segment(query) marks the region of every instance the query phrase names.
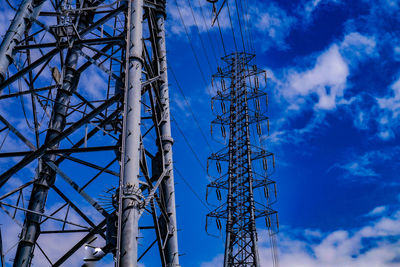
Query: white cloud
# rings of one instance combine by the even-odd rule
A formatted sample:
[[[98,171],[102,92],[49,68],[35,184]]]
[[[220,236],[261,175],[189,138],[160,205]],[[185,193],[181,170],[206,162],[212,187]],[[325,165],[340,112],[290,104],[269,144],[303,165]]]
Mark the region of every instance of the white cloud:
[[[201,267],[209,267],[222,266],[224,261],[224,255],[220,254],[221,255],[217,255],[213,260],[209,262],[205,262],[201,264]]]
[[[269,88],[274,89],[274,101],[285,107],[284,114],[284,118],[295,118],[301,114],[307,112],[310,116],[307,123],[289,131],[284,129],[289,126],[287,119],[279,123],[278,127],[275,126],[276,134],[274,137],[281,140],[298,143],[303,140],[305,136],[315,133],[315,129],[326,122],[325,118],[328,113],[334,112],[340,107],[346,107],[359,102],[362,98],[357,95],[349,97],[346,93],[352,86],[349,81],[353,73],[357,72],[359,66],[362,62],[371,58],[377,57],[376,46],[376,42],[374,36],[366,36],[356,32],[350,32],[344,36],[342,40],[332,43],[327,49],[300,59],[295,61],[302,63],[279,71],[268,71],[270,84]],[[363,108],[362,113],[356,113],[354,122],[356,126],[369,127],[367,123],[371,116]]]
[[[397,126],[396,120],[398,119],[400,112],[400,76],[389,88],[391,94],[392,95],[380,98],[376,98],[378,104],[381,111],[378,115],[379,115],[378,121],[379,127],[379,131],[378,135],[381,139],[386,140],[392,139],[394,136],[393,128]]]
[[[373,217],[364,217],[369,218],[364,225],[356,229],[340,230],[325,233],[319,230],[285,228],[278,235],[278,242],[279,264],[283,267],[352,267],[390,267],[399,266],[400,241],[396,241],[400,231],[400,211],[396,211],[392,215],[379,218]],[[270,245],[268,233],[265,229],[259,232],[259,250],[261,266],[271,266],[272,261]],[[203,263],[202,267],[215,266],[221,265],[222,255],[217,255],[211,262]],[[381,211],[382,207],[378,207],[375,210]]]
[[[358,177],[369,178],[373,178],[380,177],[381,173],[378,171],[382,169],[379,166],[392,159],[397,157],[400,151],[398,145],[385,150],[371,150],[367,152],[360,155],[351,155],[346,157],[346,162],[339,163],[335,163],[328,171],[335,169],[341,169],[345,171],[344,177],[349,179]],[[368,182],[368,179],[363,179],[364,182]]]
[[[79,86],[84,95],[89,97],[91,99],[96,99],[96,100],[105,98],[107,90],[107,84],[106,79],[108,78],[106,74],[101,70],[96,67],[98,66],[92,66],[88,68],[86,72],[82,73],[79,83]]]
[[[174,104],[173,108],[176,107],[181,111],[180,114],[182,114],[186,117],[189,117],[190,115],[189,109],[191,105],[191,99],[187,97],[186,98],[186,99],[177,94],[173,94],[173,96],[171,99]]]
[[[185,25],[190,35],[191,28],[197,28],[200,33],[206,32],[208,30],[206,29],[215,30],[216,27],[211,27],[212,9],[212,5],[206,1],[191,1],[191,7],[188,1],[177,0],[177,2],[173,1],[167,7],[167,11],[170,21],[167,25],[170,29],[170,33],[177,35],[185,34]],[[219,19],[220,25],[222,30],[226,29],[230,27],[229,20],[226,8],[225,7],[221,13],[220,12]],[[234,8],[233,7],[232,2],[230,7]],[[179,7],[178,9],[177,4]]]
[[[337,0],[308,0],[302,5],[298,12],[303,19],[304,22],[302,23],[309,24],[311,21],[312,23],[312,16],[317,9],[322,5],[320,4],[334,3],[338,3],[341,1]]]
[[[372,211],[367,214],[367,216],[377,216],[381,215],[387,211],[389,209],[385,206],[379,206],[375,208]]]
[[[342,169],[346,170],[348,176],[353,176],[370,177],[374,177],[379,176],[372,168],[370,165],[371,161],[368,155],[369,154],[367,154],[356,160],[341,166]]]
[[[393,48],[394,58],[396,61],[400,61],[400,46],[396,46]]]
[[[340,45],[340,51],[342,55],[346,58],[349,64],[353,64],[363,60],[366,58],[372,58],[377,56],[376,45],[376,39],[372,36],[366,36],[361,34],[357,32],[353,32],[346,35],[344,39]]]
[[[298,105],[291,105],[296,109],[300,108],[299,106],[306,103],[305,98],[314,96],[318,97],[313,109],[320,110],[335,110],[338,104],[345,103],[344,93],[348,86],[347,82],[350,75],[350,70],[357,67],[358,62],[375,55],[375,39],[364,36],[357,32],[352,32],[344,37],[342,42],[333,44],[326,50],[321,53],[316,59],[312,68],[304,70],[300,70],[297,68],[292,68],[287,71],[287,76],[283,78],[286,80],[284,96],[289,99],[291,103],[295,102]]]
[[[262,48],[265,52],[273,43],[278,49],[284,49],[288,48],[288,46],[285,41],[285,40],[290,33],[293,26],[296,21],[294,17],[288,15],[287,12],[272,2],[267,5],[259,5],[250,11],[251,17],[256,18],[255,23],[255,27],[260,33],[262,37]]]
[[[288,87],[286,90],[286,96],[290,98],[295,97],[295,98],[313,95],[318,95],[318,101],[315,105],[315,109],[320,109],[331,110],[336,108],[337,100],[341,98],[346,87],[346,83],[349,72],[349,68],[339,51],[339,47],[335,44],[317,58],[314,67],[308,70],[299,72],[292,70],[289,72],[288,81]]]

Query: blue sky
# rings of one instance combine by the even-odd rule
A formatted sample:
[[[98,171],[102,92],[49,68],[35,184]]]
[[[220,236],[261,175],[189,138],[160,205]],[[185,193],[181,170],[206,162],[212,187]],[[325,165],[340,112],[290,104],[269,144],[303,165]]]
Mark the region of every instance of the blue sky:
[[[274,178],[278,186],[278,202],[274,207],[278,210],[281,228],[278,238],[281,266],[398,266],[399,231],[395,230],[399,222],[399,206],[397,173],[399,149],[398,136],[398,121],[400,94],[400,48],[398,19],[400,4],[396,1],[313,1],[251,1],[249,10],[258,65],[266,70],[269,76],[267,91],[270,97],[268,113],[271,119],[271,133],[266,141],[268,149],[276,154],[277,168]],[[208,133],[210,118],[209,98],[180,21],[173,0],[170,4],[169,24],[172,30],[169,34],[169,64],[177,74],[178,78],[203,129]],[[191,266],[215,266],[222,260],[223,240],[202,236],[181,236],[181,248],[188,256],[181,259],[189,262]],[[185,176],[202,196],[207,183],[206,176],[176,130],[175,158],[177,167],[181,169]],[[201,137],[176,88],[174,82],[170,77],[175,115],[198,154],[205,159],[210,151]],[[189,7],[178,1],[183,5],[181,12],[184,16],[186,25],[190,25],[190,36],[201,61],[202,70],[207,76],[211,75],[198,35],[207,41],[207,35],[202,27],[195,27]],[[180,226],[186,231],[186,227],[194,225],[200,229],[204,224],[204,215],[208,211],[198,203],[181,205]],[[268,239],[260,221],[261,253],[265,266],[271,266]],[[223,20],[224,41],[233,48],[231,27]],[[233,20],[237,40],[240,44],[237,20]],[[193,215],[191,223],[185,226],[187,212]],[[211,37],[218,38],[217,28],[211,28]],[[200,238],[197,247],[184,245]],[[178,196],[178,203],[185,203],[186,194]],[[212,49],[207,45],[207,52],[212,61]],[[191,213],[194,205],[199,205],[199,209]],[[221,147],[217,142],[213,142],[213,148]],[[186,167],[188,160],[192,161],[190,169]],[[221,45],[213,45],[222,53]],[[178,177],[178,190],[182,184]],[[188,53],[181,53],[186,46]],[[189,155],[181,159],[185,152]],[[186,67],[186,71],[179,70]]]
[[[278,202],[273,206],[279,212],[280,232],[277,237],[281,266],[399,266],[400,202],[398,174],[400,150],[399,138],[400,92],[400,53],[399,2],[387,0],[366,0],[350,1],[332,0],[264,1],[248,0],[248,10],[257,65],[268,72],[267,91],[269,95],[270,136],[265,139],[267,149],[276,154],[276,171],[272,179],[276,180],[278,188]],[[210,107],[211,76],[222,63],[214,59],[224,55],[217,27],[210,28],[211,5],[204,0],[189,0],[193,7],[193,15],[187,1],[178,1],[179,11],[174,0],[168,3],[167,39],[170,91],[172,107],[175,166],[190,186],[176,173],[176,194],[181,266],[211,267],[221,265],[225,239],[208,236],[205,231],[205,217],[209,210],[197,198],[205,199],[205,190],[209,180],[203,168],[211,151],[203,137],[191,113],[191,109],[214,151],[222,147],[210,135],[210,123],[213,118]],[[82,77],[88,95],[94,98],[101,94],[101,72],[92,68],[87,76]],[[268,238],[264,223],[259,222],[260,253],[264,266],[272,266]],[[234,52],[234,42],[226,8],[221,14],[221,29],[227,52]],[[12,14],[4,0],[1,3],[0,34],[4,34]],[[203,166],[198,162],[174,122],[179,125]],[[233,15],[236,40],[241,48],[238,22]],[[7,143],[11,148],[19,145],[10,136]],[[152,259],[146,259],[145,266],[159,266]],[[230,6],[232,14],[237,11],[232,0]],[[183,90],[185,97],[180,93],[177,82]],[[195,56],[187,37],[191,40]],[[10,112],[4,108],[1,114]],[[205,16],[206,26],[203,19],[202,10]]]

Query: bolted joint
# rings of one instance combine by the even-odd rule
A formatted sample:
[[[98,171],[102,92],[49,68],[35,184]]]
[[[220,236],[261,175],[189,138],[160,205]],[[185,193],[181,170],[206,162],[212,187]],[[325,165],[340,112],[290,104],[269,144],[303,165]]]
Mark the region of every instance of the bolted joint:
[[[174,139],[170,136],[161,136],[161,140],[162,144],[168,143],[172,145],[173,145],[174,141]]]
[[[129,184],[125,184],[122,188],[122,198],[124,199],[128,199],[132,200],[132,204],[131,202],[130,206],[135,206],[141,208],[144,206],[145,198],[142,193],[140,189],[134,185]]]

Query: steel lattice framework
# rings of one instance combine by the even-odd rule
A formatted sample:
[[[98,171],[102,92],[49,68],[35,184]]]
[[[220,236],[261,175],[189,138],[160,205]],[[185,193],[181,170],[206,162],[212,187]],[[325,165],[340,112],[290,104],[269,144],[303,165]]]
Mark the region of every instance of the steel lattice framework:
[[[258,135],[262,135],[261,129],[263,121],[268,123],[268,117],[264,116],[261,108],[260,99],[268,97],[266,93],[260,87],[260,78],[266,81],[266,73],[255,66],[250,65],[255,55],[237,52],[222,58],[226,64],[226,68],[219,68],[218,72],[213,76],[213,86],[217,86],[216,94],[212,99],[212,106],[214,111],[214,101],[220,102],[217,118],[212,121],[212,126],[217,125],[221,126],[222,137],[227,137],[225,126],[229,128],[229,144],[221,150],[211,155],[208,160],[216,162],[216,168],[220,176],[209,184],[207,190],[207,196],[210,189],[215,189],[218,200],[222,201],[223,197],[222,189],[226,194],[226,201],[207,215],[207,219],[212,218],[217,218],[217,228],[222,229],[220,219],[226,220],[226,237],[224,263],[224,267],[243,266],[260,266],[257,245],[256,219],[265,217],[266,223],[271,235],[275,233],[278,227],[277,214],[271,207],[276,198],[276,183],[268,178],[275,165],[274,154],[251,143],[251,135],[252,125],[256,126]],[[255,195],[259,188],[264,189],[266,202]],[[263,168],[258,168],[257,161],[262,161]],[[224,162],[227,170],[226,174],[221,171],[225,169]],[[273,165],[269,170],[268,165]]]
[[[114,260],[117,266],[135,266],[149,258],[159,258],[159,266],[179,266],[172,153],[173,140],[171,136],[165,36],[165,0],[22,0],[18,5],[13,1],[15,16],[1,43],[0,52],[0,136],[2,140],[0,156],[2,160],[0,179],[0,207],[8,217],[2,215],[4,246],[7,250],[6,258],[13,258],[13,266],[58,266],[62,265],[75,266],[84,261],[80,254],[83,247],[88,251],[84,262]]]

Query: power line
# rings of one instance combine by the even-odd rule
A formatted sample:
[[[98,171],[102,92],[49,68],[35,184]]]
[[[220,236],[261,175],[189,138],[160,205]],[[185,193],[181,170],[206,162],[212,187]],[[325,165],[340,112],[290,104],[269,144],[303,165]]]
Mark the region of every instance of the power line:
[[[230,10],[229,5],[229,1],[226,1],[227,5],[227,7],[230,23],[233,36],[234,43],[236,51],[238,51],[238,47],[237,46],[235,34],[233,24]]]
[[[202,162],[199,158],[197,154],[193,148],[190,144],[190,143],[178,124],[175,119],[171,113],[172,120],[176,126],[176,127],[180,133],[184,140],[187,145],[191,151],[195,158],[198,162],[202,169],[203,169],[207,176],[209,176],[207,172],[207,170],[205,166],[204,166]]]
[[[248,11],[249,9],[248,4],[248,0],[245,0],[243,5],[242,1],[239,1],[242,12],[243,19],[244,23],[245,33],[247,35],[247,39],[249,44],[249,49],[253,52],[251,53],[255,53],[255,50],[253,44],[253,40],[251,36],[249,22],[249,18]]]
[[[182,88],[179,83],[175,74],[172,67],[170,66],[169,68],[174,79],[178,88],[180,93],[184,99],[185,102],[188,107],[191,114],[202,136],[205,141],[209,147],[211,151],[212,153],[213,151],[212,146],[211,146],[202,129],[198,120],[193,111],[189,101],[187,99]]]
[[[218,62],[218,57],[216,53],[215,48],[214,48],[210,33],[208,25],[207,25],[205,17],[202,6],[200,2],[200,0],[198,0],[198,4],[200,9],[200,12],[202,16],[204,25],[205,25],[208,38],[214,55],[216,62]],[[218,45],[218,42],[217,43]]]
[[[185,184],[195,196],[200,202],[204,207],[210,211],[211,209],[209,207],[196,192],[191,185],[184,177],[180,171],[174,165],[174,169],[175,171],[180,177],[184,182]]]
[[[211,74],[213,72],[212,68],[208,55],[207,51],[204,44],[203,39],[200,33],[200,29],[198,25],[197,21],[195,17],[195,15],[191,2],[191,0],[188,0],[188,1],[191,11],[192,16],[197,29],[198,34],[200,41],[202,47],[205,55],[206,56],[206,60],[209,66]],[[216,64],[218,61],[219,60],[216,60]]]
[[[241,20],[240,18],[239,9],[238,5],[237,0],[235,0],[236,9],[237,13],[236,11],[237,14],[238,22],[240,30],[241,38],[244,51],[245,53],[246,51],[245,44],[243,35],[242,26]]]
[[[178,10],[179,15],[181,20],[181,22],[184,27],[185,32],[187,37],[189,41],[190,46],[192,50],[193,54],[195,58],[195,60],[199,69],[204,82],[207,87],[207,81],[205,77],[204,73],[202,69],[198,58],[196,53],[191,39],[189,35],[187,27],[184,21],[182,16],[181,11],[177,2],[177,0],[175,0],[175,4]]]
[[[217,16],[217,23],[220,35],[221,40],[223,47],[225,57],[227,54],[224,42],[222,33],[220,25],[219,19]]]

